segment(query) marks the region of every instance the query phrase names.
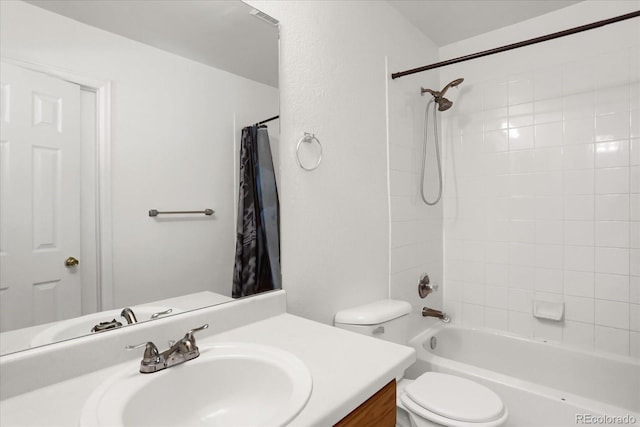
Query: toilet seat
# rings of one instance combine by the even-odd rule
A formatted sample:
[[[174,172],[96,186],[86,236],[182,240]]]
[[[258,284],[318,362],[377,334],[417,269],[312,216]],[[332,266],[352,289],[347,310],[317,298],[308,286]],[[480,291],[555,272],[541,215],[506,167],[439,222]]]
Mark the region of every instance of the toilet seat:
[[[399,394],[402,405],[415,416],[420,417],[441,425],[453,427],[492,427],[502,425],[508,416],[508,412],[499,396],[487,387],[461,377],[434,372],[426,372],[414,381],[404,380]]]

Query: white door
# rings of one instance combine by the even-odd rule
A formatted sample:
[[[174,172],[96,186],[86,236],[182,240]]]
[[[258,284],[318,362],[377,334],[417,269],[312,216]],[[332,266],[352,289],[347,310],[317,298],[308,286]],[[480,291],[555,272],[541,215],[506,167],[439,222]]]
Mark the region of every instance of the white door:
[[[64,261],[71,257],[78,258],[80,253],[80,154],[81,140],[80,117],[80,86],[2,62],[0,70],[1,83],[0,118],[0,332],[77,316],[81,314],[81,293],[80,266],[67,266]]]

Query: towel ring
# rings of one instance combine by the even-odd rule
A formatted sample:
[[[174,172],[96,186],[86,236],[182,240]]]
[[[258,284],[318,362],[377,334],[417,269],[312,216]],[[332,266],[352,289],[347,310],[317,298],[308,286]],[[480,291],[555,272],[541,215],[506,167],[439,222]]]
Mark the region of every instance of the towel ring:
[[[305,132],[303,137],[299,140],[296,149],[296,155],[297,161],[300,167],[305,170],[310,171],[317,169],[320,164],[322,160],[322,155],[323,153],[321,144],[317,137],[313,134],[307,133]],[[302,161],[300,159],[299,150],[302,142],[312,143],[314,140],[318,145],[320,150],[320,154],[318,160],[315,165],[311,167],[307,167],[303,165]]]

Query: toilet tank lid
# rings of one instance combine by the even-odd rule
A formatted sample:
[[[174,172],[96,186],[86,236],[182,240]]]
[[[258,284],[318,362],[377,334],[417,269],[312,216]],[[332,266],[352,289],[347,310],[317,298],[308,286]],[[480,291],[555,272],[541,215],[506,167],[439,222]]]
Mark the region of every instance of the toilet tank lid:
[[[408,302],[388,299],[348,309],[342,310],[336,313],[334,321],[337,324],[366,325],[370,325],[377,324],[392,320],[411,313],[411,306]]]

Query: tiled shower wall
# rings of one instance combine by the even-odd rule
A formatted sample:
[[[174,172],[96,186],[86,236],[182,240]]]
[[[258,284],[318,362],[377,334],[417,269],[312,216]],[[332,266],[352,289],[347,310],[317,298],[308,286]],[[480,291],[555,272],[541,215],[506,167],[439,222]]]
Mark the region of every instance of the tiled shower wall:
[[[443,203],[431,207],[425,206],[420,197],[420,178],[424,116],[424,110],[428,98],[420,96],[420,87],[434,87],[439,84],[438,74],[428,76],[422,75],[412,76],[392,81],[388,84],[389,126],[389,183],[390,205],[390,297],[410,302],[413,307],[414,327],[425,327],[425,322],[419,314],[422,307],[426,305],[438,309],[442,309],[442,292],[436,292],[423,301],[418,296],[417,285],[422,273],[429,273],[432,283],[441,285],[443,277],[442,224]],[[389,71],[406,69],[408,64],[414,65],[405,58],[404,63],[394,57],[389,59]],[[437,191],[437,183],[434,176],[430,175],[427,180],[426,192],[431,199]],[[424,50],[431,53],[422,59],[426,62],[437,62],[437,49],[433,46]]]
[[[640,53],[637,23],[626,23],[462,64],[442,72],[441,85],[460,76],[466,78],[457,94],[453,93],[454,107],[442,115],[446,167],[444,221],[445,308],[456,322],[499,329],[527,337],[588,349],[640,357]],[[533,316],[533,300],[563,302],[565,311],[562,321],[539,320]],[[506,44],[496,33],[493,46]],[[448,58],[462,46],[443,51]],[[611,11],[599,19],[616,15]],[[507,30],[517,35],[518,27]]]

